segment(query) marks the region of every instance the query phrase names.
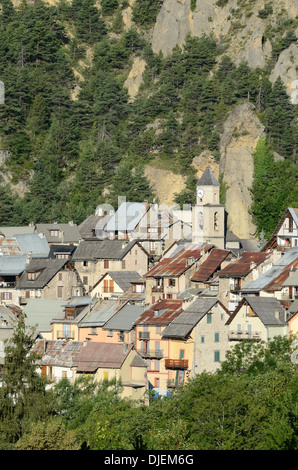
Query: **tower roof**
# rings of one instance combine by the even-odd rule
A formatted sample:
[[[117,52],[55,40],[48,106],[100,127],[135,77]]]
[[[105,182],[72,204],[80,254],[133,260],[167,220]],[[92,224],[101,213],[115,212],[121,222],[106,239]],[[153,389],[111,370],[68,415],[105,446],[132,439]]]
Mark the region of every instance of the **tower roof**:
[[[209,166],[207,166],[202,176],[197,183],[197,186],[220,186],[219,182],[218,182]]]

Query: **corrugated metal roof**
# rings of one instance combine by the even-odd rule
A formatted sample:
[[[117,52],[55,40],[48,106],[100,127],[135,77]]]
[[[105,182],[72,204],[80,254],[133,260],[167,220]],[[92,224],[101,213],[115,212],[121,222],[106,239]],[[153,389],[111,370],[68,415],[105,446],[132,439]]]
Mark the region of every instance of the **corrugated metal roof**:
[[[82,327],[88,327],[92,326],[96,327],[96,326],[100,327],[105,325],[119,309],[121,306],[117,300],[112,300],[108,299],[110,300],[105,300],[101,302],[97,302],[94,306],[89,306],[84,309],[81,313],[83,319],[78,326]]]
[[[178,315],[182,312],[182,300],[177,300],[163,299],[147,308],[135,323],[135,325],[145,324],[162,325],[168,324]]]
[[[190,281],[197,281],[206,282],[214,273],[220,266],[223,261],[227,258],[231,251],[214,248],[209,254],[207,259],[203,262],[199,268],[192,277]]]
[[[38,340],[32,349],[43,357],[39,360],[40,365],[56,366],[61,367],[73,367],[75,358],[84,347],[85,347],[83,342],[56,340],[58,341],[50,340]]]
[[[134,324],[142,314],[145,310],[145,306],[139,305],[135,305],[127,304],[122,308],[104,325],[103,330],[112,330],[129,331],[133,328]]]
[[[95,372],[99,368],[108,368],[119,369],[132,349],[132,344],[127,345],[114,343],[89,342],[80,352],[75,358],[74,365],[77,369],[78,372]]]
[[[179,246],[170,257],[162,259],[162,260],[144,275],[144,277],[172,277],[179,276],[185,272],[188,269],[209,250],[214,246],[204,244],[199,244],[191,244],[184,246]]]
[[[263,289],[265,290],[269,289],[276,290],[281,289],[283,284],[289,276],[293,266],[295,269],[298,264],[298,247],[294,247],[279,258],[267,272],[261,274],[258,279],[247,284],[242,290],[242,292],[247,293],[258,292]]]
[[[27,265],[26,263],[27,255],[21,255],[19,256],[6,256],[0,257],[0,275],[19,275],[25,270]]]
[[[41,236],[36,233],[31,234],[16,234],[15,237],[18,243],[23,254],[32,253],[32,257],[47,257],[50,250],[49,245],[46,238]]]
[[[23,254],[19,245],[15,237],[8,238],[0,236],[0,256],[12,256],[21,255]]]
[[[254,262],[257,266],[263,262],[264,262],[268,254],[264,252],[244,252],[239,259],[232,262],[218,273],[218,277],[244,277],[248,275],[251,271],[253,269],[251,265]]]
[[[165,329],[162,334],[162,337],[186,338],[187,336],[201,319],[207,314],[218,301],[217,299],[200,298],[195,301],[183,312],[172,321]]]

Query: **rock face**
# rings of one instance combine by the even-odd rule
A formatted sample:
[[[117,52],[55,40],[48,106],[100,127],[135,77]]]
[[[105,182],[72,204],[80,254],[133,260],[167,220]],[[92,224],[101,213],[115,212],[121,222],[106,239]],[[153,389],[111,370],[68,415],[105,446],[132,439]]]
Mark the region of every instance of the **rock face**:
[[[153,167],[148,164],[145,168],[145,175],[148,179],[152,187],[155,192],[158,199],[160,205],[167,206],[169,207],[173,205],[173,200],[176,193],[180,193],[185,187],[185,177],[176,174],[169,170],[159,169]]]
[[[270,76],[270,80],[274,83],[279,76],[280,76],[286,86],[287,92],[291,98],[293,104],[298,104],[298,77],[296,69],[298,61],[298,47],[296,43],[292,43],[290,47],[286,49],[281,53],[275,66]]]
[[[133,100],[137,94],[140,86],[142,82],[142,76],[146,66],[146,61],[140,57],[136,57],[127,79],[124,83],[124,85],[127,89],[130,96],[131,101],[134,101]]]
[[[228,227],[237,237],[247,239],[252,238],[255,232],[255,228],[252,222],[249,212],[251,201],[250,188],[252,184],[254,171],[253,154],[260,136],[264,133],[264,127],[257,118],[254,112],[254,106],[249,103],[245,103],[238,106],[231,112],[224,124],[224,129],[220,143],[220,173],[222,176],[222,180],[226,187],[226,201],[225,205],[228,216],[227,221]]]

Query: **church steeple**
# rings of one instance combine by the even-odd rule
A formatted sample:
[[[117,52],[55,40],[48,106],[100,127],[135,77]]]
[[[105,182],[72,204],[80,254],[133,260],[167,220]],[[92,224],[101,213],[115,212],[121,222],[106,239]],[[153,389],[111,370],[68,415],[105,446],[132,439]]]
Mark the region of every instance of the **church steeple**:
[[[197,186],[197,204],[219,204],[219,191],[220,185],[209,166],[207,166],[203,174],[197,183],[196,188]]]

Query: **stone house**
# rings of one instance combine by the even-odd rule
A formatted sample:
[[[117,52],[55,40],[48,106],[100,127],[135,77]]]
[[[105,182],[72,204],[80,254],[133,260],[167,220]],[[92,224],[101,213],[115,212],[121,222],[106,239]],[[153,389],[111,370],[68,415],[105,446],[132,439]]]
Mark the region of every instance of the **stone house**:
[[[81,239],[80,232],[77,225],[71,221],[68,223],[58,223],[58,222],[42,224],[36,224],[35,229],[36,233],[44,236],[51,247],[52,244],[56,245],[58,244],[73,245],[78,245]]]
[[[72,261],[84,285],[86,293],[91,292],[93,287],[102,277],[107,271],[135,271],[142,275],[148,270],[148,254],[144,249],[137,241],[117,240],[109,240],[101,240],[83,241],[80,243],[72,257]]]
[[[219,283],[218,284],[219,288],[218,295],[219,300],[221,301],[230,312],[234,311],[241,298],[241,292],[248,283],[257,279],[262,271],[263,264],[270,255],[265,252],[244,252],[241,256],[230,263],[217,274]]]
[[[138,272],[134,271],[107,271],[95,284],[90,292],[90,296],[106,300],[111,297],[115,299],[119,298],[132,287],[132,283],[141,282],[143,278]]]
[[[220,363],[225,359],[226,352],[229,348],[228,333],[228,329],[226,323],[230,316],[228,311],[221,302],[214,298],[201,298],[199,297],[167,326],[162,333],[162,338],[169,338],[169,361],[166,360],[166,366],[169,371],[169,383],[168,387],[176,387],[183,384],[188,377],[192,378],[197,374],[204,372],[214,372],[220,367]],[[188,364],[186,370],[183,370],[181,360],[187,360]]]
[[[82,295],[83,287],[79,277],[74,266],[69,260],[61,259],[56,259],[42,258],[40,259],[32,259],[20,277],[16,285],[16,290],[20,299],[21,305],[26,304],[26,299],[33,298],[55,299],[60,300],[67,300],[76,295]]]
[[[187,244],[178,246],[174,252],[169,257],[165,257],[144,275],[146,281],[145,294],[145,304],[153,304],[159,299],[177,299],[180,293],[186,291],[191,285],[191,279],[197,269],[200,262],[206,259],[208,253],[212,246],[200,244]]]
[[[238,341],[245,339],[253,339],[259,341],[263,341],[266,343],[271,340],[276,336],[288,336],[288,328],[286,316],[286,311],[278,300],[272,297],[262,297],[245,295],[235,310],[231,315],[227,322],[229,329],[229,340],[231,348]]]

